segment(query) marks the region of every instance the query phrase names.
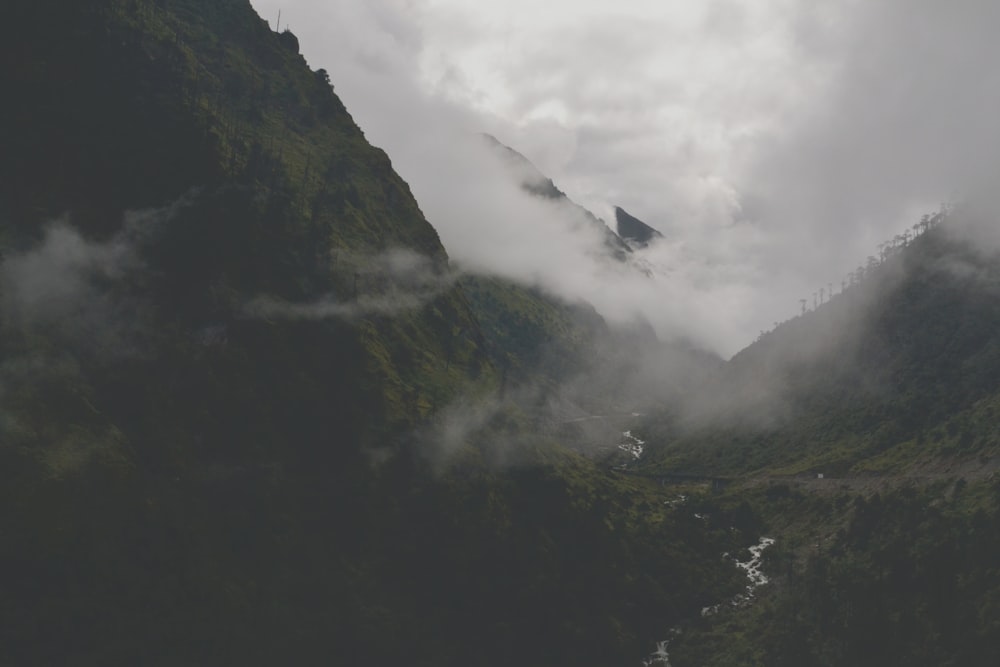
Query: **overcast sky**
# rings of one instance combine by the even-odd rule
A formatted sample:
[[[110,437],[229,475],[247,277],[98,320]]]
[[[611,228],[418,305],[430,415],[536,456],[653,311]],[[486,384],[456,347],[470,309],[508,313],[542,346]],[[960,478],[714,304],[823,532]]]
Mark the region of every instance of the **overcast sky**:
[[[586,297],[612,318],[639,312],[665,336],[687,335],[726,355],[733,353],[773,323],[795,315],[799,301],[861,264],[880,242],[908,227],[955,191],[994,174],[1000,147],[1000,74],[1000,3],[974,0],[835,0],[737,2],[732,0],[251,0],[273,28],[278,18],[298,36],[311,67],[328,69],[335,89],[372,143],[386,149],[456,262],[543,284],[566,297]],[[668,241],[647,259],[662,270],[658,280],[624,281],[582,256],[584,241],[543,220],[559,214],[517,197],[469,137],[486,130],[527,156],[572,198],[609,222],[616,204],[664,232]]]

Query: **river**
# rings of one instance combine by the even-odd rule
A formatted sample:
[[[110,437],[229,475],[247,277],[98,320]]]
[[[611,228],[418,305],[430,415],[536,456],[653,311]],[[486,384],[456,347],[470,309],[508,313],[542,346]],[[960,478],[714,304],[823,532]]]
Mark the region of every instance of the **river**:
[[[762,536],[757,544],[749,548],[750,558],[745,561],[736,561],[736,565],[745,571],[748,581],[744,591],[724,602],[701,609],[702,617],[714,615],[726,604],[732,607],[741,607],[751,603],[755,596],[756,589],[768,583],[768,578],[762,571],[762,562],[764,551],[775,543],[774,539]],[[669,633],[670,637],[657,643],[655,652],[643,661],[643,667],[671,667],[668,648],[671,642],[681,631],[680,627],[671,628]]]

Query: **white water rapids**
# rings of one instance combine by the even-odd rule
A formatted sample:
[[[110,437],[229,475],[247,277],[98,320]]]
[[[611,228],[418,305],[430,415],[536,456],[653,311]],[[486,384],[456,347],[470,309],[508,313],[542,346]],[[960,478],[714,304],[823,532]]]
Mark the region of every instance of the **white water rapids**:
[[[710,616],[716,613],[726,604],[737,609],[752,602],[756,588],[768,583],[768,577],[761,571],[763,552],[774,543],[774,539],[762,536],[757,544],[749,548],[750,556],[747,561],[736,561],[736,565],[745,571],[748,581],[745,591],[724,602],[701,609],[702,617]],[[658,642],[654,653],[643,661],[643,667],[671,667],[668,650],[671,642],[682,631],[678,626],[669,631],[669,638]],[[630,430],[622,433],[622,440],[616,448],[631,456],[633,461],[639,460],[643,456],[646,442],[634,436]],[[688,498],[682,495],[675,500],[665,502],[672,507],[684,504]],[[595,416],[582,418],[574,421],[585,419],[603,419],[604,417]],[[707,520],[707,516],[695,514],[698,519]],[[628,463],[617,466],[622,469],[627,469]],[[637,413],[633,413],[633,417],[642,416]],[[723,558],[728,558],[730,554],[724,554]]]
[[[645,441],[633,436],[631,431],[626,431],[622,433],[624,441],[618,445],[618,449],[629,454],[636,460],[640,459],[644,452]]]
[[[753,602],[755,590],[769,581],[767,577],[761,570],[763,554],[766,549],[775,543],[775,539],[762,536],[757,544],[749,548],[750,558],[745,561],[737,561],[736,565],[746,572],[748,583],[743,593],[738,594],[726,602],[703,608],[701,612],[702,617],[710,616],[718,612],[725,603],[736,609]],[[672,628],[670,632],[671,638],[658,642],[656,647],[656,651],[643,661],[643,667],[671,667],[668,649],[673,637],[681,632],[679,628]]]

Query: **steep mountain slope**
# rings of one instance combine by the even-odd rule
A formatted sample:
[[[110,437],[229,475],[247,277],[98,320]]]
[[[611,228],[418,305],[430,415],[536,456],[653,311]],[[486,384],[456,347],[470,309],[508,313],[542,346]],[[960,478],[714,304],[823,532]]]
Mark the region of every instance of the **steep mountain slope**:
[[[486,347],[501,378],[500,394],[506,402],[517,405],[534,434],[544,434],[579,452],[601,460],[620,454],[621,434],[636,422],[636,415],[663,402],[673,402],[684,387],[708,375],[722,360],[678,341],[660,341],[652,327],[640,322],[626,324],[606,322],[588,303],[565,303],[541,290],[518,287],[502,279],[467,275],[459,281],[482,328]]]
[[[218,2],[201,12],[187,3],[113,2],[67,7],[55,1],[21,8],[23,29],[13,40],[12,94],[26,103],[5,109],[5,139],[3,196],[5,255],[33,251],[42,238],[46,222],[68,212],[73,229],[97,243],[125,245],[149,271],[125,279],[146,292],[148,311],[165,313],[190,333],[208,328],[225,330],[230,349],[270,328],[248,304],[262,298],[284,304],[352,303],[358,326],[343,329],[344,317],[319,319],[367,352],[353,362],[371,368],[379,386],[359,385],[350,392],[385,415],[384,423],[414,423],[428,404],[446,401],[456,378],[490,371],[483,352],[476,344],[476,324],[444,277],[446,258],[440,242],[383,153],[369,146],[320,73],[310,73],[301,57],[240,2]],[[392,252],[401,247],[418,256],[424,290],[400,295],[435,304],[381,319],[386,301],[413,281],[394,270]],[[306,319],[311,312],[271,307],[267,316]],[[159,213],[123,217],[124,211],[151,208]],[[458,354],[460,363],[444,364],[445,356]],[[199,352],[223,357],[229,350]]]
[[[470,275],[461,280],[474,315],[482,322],[485,340],[501,376],[504,395],[518,401],[524,411],[534,418],[532,429],[537,432],[551,432],[577,450],[602,457],[616,451],[623,431],[634,421],[633,415],[661,402],[671,402],[682,387],[707,374],[720,360],[687,341],[659,340],[652,326],[640,315],[627,322],[606,322],[587,301],[567,302],[537,286],[525,289],[500,278]],[[648,263],[635,254],[632,247],[608,228],[604,222],[573,201],[525,157],[488,134],[481,137],[506,168],[514,184],[532,196],[554,205],[551,221],[543,219],[535,224],[568,225],[563,232],[583,234],[594,265],[640,281],[653,278]]]
[[[961,208],[926,219],[915,228],[919,235],[902,237],[852,275],[847,288],[813,310],[775,328],[724,365],[716,379],[685,404],[647,424],[644,470],[670,484],[699,484],[710,478],[729,485],[719,503],[739,506],[758,519],[777,543],[764,554],[764,570],[771,579],[751,606],[712,611],[688,623],[670,647],[670,663],[678,667],[734,665],[989,665],[1000,650],[1000,629],[995,622],[1000,579],[994,564],[1000,496],[996,473],[1000,449],[995,415],[1000,401],[1000,253],[976,228],[992,229],[994,217],[976,220],[969,209]]]
[[[902,472],[907,468],[954,459],[997,456],[998,452],[990,414],[999,399],[1000,265],[995,254],[962,240],[961,220],[954,219],[937,226],[880,262],[873,260],[863,279],[818,308],[783,324],[734,357],[710,391],[718,398],[699,414],[688,415],[685,428],[673,417],[660,422],[665,446],[657,455],[663,467],[732,472],[760,469],[835,474],[866,471]]]
[[[0,662],[7,664],[349,664],[486,665],[613,664],[639,659],[676,619],[739,589],[740,573],[717,555],[757,539],[749,523],[735,533],[665,509],[656,488],[610,474],[561,447],[551,434],[534,434],[521,406],[501,398],[503,367],[536,370],[536,340],[569,341],[602,325],[505,284],[489,318],[478,319],[435,233],[382,152],[368,145],[321,72],[306,68],[292,33],[273,34],[244,0],[108,0],[86,3],[45,0],[13,7],[0,70],[12,104],[0,107],[0,450]],[[533,313],[530,335],[513,345],[496,344],[517,327],[518,307]],[[574,348],[545,358],[573,358]]]
[[[582,370],[586,355],[597,355],[598,340],[610,334],[609,326],[593,308],[585,304],[569,305],[537,289],[522,288],[500,278],[466,274],[460,281],[473,312],[482,325],[487,346],[495,362],[510,385],[536,382],[555,385]]]
[[[684,627],[669,648],[674,665],[988,665],[1000,649],[1000,582],[994,562],[1000,501],[995,478],[1000,264],[995,252],[949,233],[950,219],[870,265],[847,291],[768,334],[724,366],[690,349],[654,366],[662,347],[642,326],[621,334],[586,307],[494,279],[452,275],[444,249],[385,155],[368,145],[320,72],[307,69],[291,33],[273,34],[244,0],[109,0],[87,3],[41,0],[12,8],[0,69],[11,103],[0,111],[0,503],[0,664],[634,665],[677,625]],[[664,477],[662,488],[635,469],[608,471],[569,450],[585,437],[581,426],[610,417],[586,407],[633,406],[637,397],[672,408],[647,425],[645,471]],[[750,606],[699,614],[744,590],[745,578],[730,559],[767,531],[779,540],[764,556],[773,584]],[[672,393],[643,392],[644,373],[676,373]],[[718,496],[698,488],[704,481],[663,473],[703,473],[731,486]],[[585,420],[557,421],[567,395]],[[541,196],[561,196],[541,180]]]

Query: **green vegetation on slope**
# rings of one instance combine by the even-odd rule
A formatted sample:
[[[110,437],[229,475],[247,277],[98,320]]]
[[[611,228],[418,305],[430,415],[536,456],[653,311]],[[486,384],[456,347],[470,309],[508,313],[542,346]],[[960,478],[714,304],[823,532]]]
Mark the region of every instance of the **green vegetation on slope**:
[[[25,104],[8,107],[2,125],[14,149],[4,154],[2,206],[8,256],[37,245],[45,221],[68,212],[74,228],[101,239],[120,232],[123,210],[173,205],[167,220],[139,229],[144,241],[136,251],[149,270],[127,279],[146,283],[133,288],[153,313],[149,327],[176,331],[161,337],[160,363],[173,353],[179,366],[192,357],[213,355],[177,340],[204,327],[226,327],[229,354],[264,325],[246,320],[245,303],[261,296],[294,303],[379,299],[391,277],[373,267],[384,254],[400,247],[431,260],[427,272],[442,279],[441,293],[425,306],[383,314],[362,311],[353,328],[322,321],[298,329],[333,329],[338,349],[364,348],[343,366],[364,371],[339,373],[344,391],[362,394],[360,410],[380,415],[368,424],[393,431],[418,423],[433,406],[446,403],[461,385],[493,371],[479,342],[478,326],[457,290],[446,287],[444,249],[384,154],[368,145],[321,73],[310,72],[286,36],[273,34],[244,1],[209,2],[108,1],[100,3],[39,2],[18,9],[22,28],[8,46],[19,56],[11,62],[12,93]],[[319,339],[310,354],[321,360],[327,353]],[[386,436],[376,427],[373,439]]]
[[[583,369],[586,354],[593,353],[601,336],[607,334],[608,328],[603,319],[588,304],[568,305],[532,289],[521,288],[500,279],[476,276],[464,276],[460,282],[474,313],[481,324],[491,354],[511,381],[528,381],[556,383]]]
[[[498,300],[477,299],[487,332],[447,270],[445,251],[384,154],[368,145],[320,72],[307,69],[291,33],[273,34],[244,0],[110,0],[88,3],[42,0],[13,8],[1,66],[6,93],[19,102],[0,108],[0,297],[0,571],[0,662],[14,664],[413,664],[417,665],[606,664],[638,659],[682,615],[739,587],[739,573],[717,555],[755,537],[665,512],[659,491],[614,476],[523,429],[526,422],[513,406],[487,413],[478,429],[448,423],[451,402],[488,397],[500,387],[503,367],[534,370],[537,358],[573,359],[576,349],[543,356],[536,347],[553,331],[558,342],[583,340],[567,310],[509,286],[486,287]],[[433,460],[442,431],[458,435],[453,459]],[[477,439],[505,444],[502,458]]]
[[[994,561],[1000,508],[995,477],[1000,366],[1000,263],[994,250],[968,241],[961,208],[948,220],[918,237],[880,263],[873,260],[863,280],[814,311],[783,324],[732,359],[713,387],[718,401],[696,417],[661,416],[647,424],[650,454],[645,470],[654,475],[678,471],[733,477],[724,503],[746,503],[777,542],[766,554],[765,567],[772,580],[752,606],[689,621],[671,647],[671,663],[679,667],[725,665],[992,665],[1000,648],[996,611],[1000,583]]]
[[[871,271],[868,278],[815,311],[783,324],[732,359],[714,387],[724,409],[708,411],[688,429],[671,417],[649,426],[653,468],[728,473],[762,470],[782,474],[817,473],[844,475],[867,471],[902,472],[912,464],[996,455],[998,442],[991,411],[1000,390],[1000,263],[982,250],[958,239],[950,221],[910,242],[910,246]]]
[[[774,579],[751,608],[694,621],[672,646],[671,659],[677,667],[740,665],[780,666],[903,665],[991,665],[1000,649],[1000,628],[997,624],[997,604],[1000,599],[1000,577],[995,566],[1000,514],[996,481],[969,482],[959,478],[923,486],[905,486],[869,495],[857,495],[845,490],[817,495],[780,483],[745,494],[767,522],[782,526],[783,539],[767,553],[768,567]]]

